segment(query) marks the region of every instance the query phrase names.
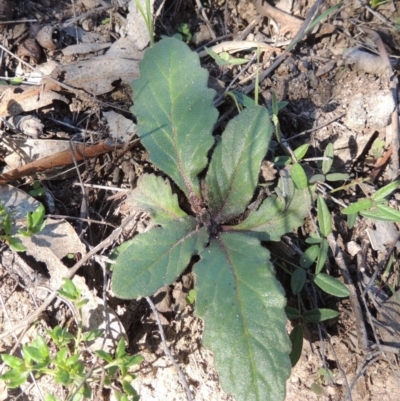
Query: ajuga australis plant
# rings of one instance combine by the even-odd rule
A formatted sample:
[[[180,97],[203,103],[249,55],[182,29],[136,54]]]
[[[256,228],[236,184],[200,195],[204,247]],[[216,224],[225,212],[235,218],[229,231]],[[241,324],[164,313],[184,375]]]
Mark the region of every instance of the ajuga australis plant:
[[[195,305],[197,315],[204,320],[204,345],[212,351],[223,388],[239,401],[262,400],[278,401],[285,399],[285,383],[290,373],[290,342],[286,331],[285,300],[283,290],[275,277],[268,250],[262,245],[260,241],[278,241],[282,235],[301,225],[311,201],[308,189],[297,190],[290,176],[290,169],[281,169],[281,177],[274,194],[264,199],[258,208],[247,209],[256,194],[261,163],[266,155],[273,130],[267,110],[260,106],[250,106],[230,121],[219,140],[212,133],[218,114],[213,104],[214,90],[207,88],[208,71],[201,69],[198,56],[177,39],[166,38],[148,50],[140,64],[140,78],[133,82],[134,104],[132,111],[138,120],[138,135],[149,153],[150,161],[171,178],[187,199],[186,206],[180,204],[169,182],[158,176],[149,173],[141,176],[129,199],[135,206],[149,213],[157,227],[134,238],[132,242],[121,250],[114,266],[112,288],[118,297],[126,299],[148,296],[177,279],[197,254],[197,261],[193,267],[197,297]]]

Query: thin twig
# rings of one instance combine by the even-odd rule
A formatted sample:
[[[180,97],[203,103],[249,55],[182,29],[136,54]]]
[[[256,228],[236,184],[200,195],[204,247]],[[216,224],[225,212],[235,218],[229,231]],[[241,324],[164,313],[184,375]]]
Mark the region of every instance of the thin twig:
[[[356,321],[356,328],[357,332],[358,346],[360,350],[366,350],[368,346],[367,332],[362,312],[361,306],[359,302],[355,287],[347,266],[342,252],[337,243],[337,242],[332,233],[327,236],[328,242],[334,256],[336,264],[340,269],[346,285],[349,290],[350,296],[349,294],[350,301]]]
[[[196,2],[197,6],[203,17],[204,22],[205,22],[210,33],[212,38],[215,39],[216,39],[216,35],[213,30],[206,13],[205,9],[202,4],[200,0],[196,0]]]
[[[181,381],[181,383],[185,389],[188,401],[192,401],[193,400],[189,386],[184,375],[179,366],[175,360],[167,344],[164,332],[162,326],[158,311],[155,306],[150,297],[146,297],[146,300],[150,306],[156,318],[156,319],[160,334],[164,350],[164,352],[170,360],[177,371]]]

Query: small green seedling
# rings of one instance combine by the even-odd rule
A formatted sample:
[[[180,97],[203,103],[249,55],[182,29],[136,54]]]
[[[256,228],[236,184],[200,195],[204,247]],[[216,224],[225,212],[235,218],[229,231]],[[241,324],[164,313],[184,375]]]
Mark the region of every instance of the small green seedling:
[[[333,382],[334,377],[333,373],[330,369],[324,368],[320,368],[317,373],[317,377],[314,382],[311,386],[311,390],[317,395],[322,395],[324,391],[322,386]]]
[[[28,212],[26,218],[26,230],[20,229],[17,234],[13,234],[16,230],[12,217],[12,213],[8,211],[4,205],[0,201],[0,240],[4,241],[14,250],[18,252],[23,252],[27,250],[18,237],[18,235],[29,237],[40,232],[44,228],[45,224],[44,217],[46,212],[42,204],[33,212]]]
[[[257,210],[247,210],[257,188],[260,168],[268,149],[273,130],[268,111],[261,106],[253,105],[245,109],[228,124],[220,140],[216,141],[212,133],[218,114],[213,105],[214,91],[207,87],[208,73],[200,67],[199,58],[183,42],[171,38],[163,40],[147,51],[140,65],[140,79],[133,81],[134,105],[132,109],[138,121],[138,134],[153,163],[174,181],[187,200],[180,204],[171,184],[159,175],[145,174],[140,177],[137,186],[128,199],[137,208],[147,212],[158,227],[136,237],[119,254],[113,267],[112,288],[117,297],[128,299],[153,295],[159,288],[173,283],[197,255],[194,266],[196,298],[195,307],[197,315],[206,321],[203,342],[213,352],[216,367],[223,387],[239,401],[282,401],[285,397],[286,381],[291,371],[290,341],[286,331],[285,298],[281,287],[275,276],[268,252],[259,241],[279,241],[282,235],[302,225],[312,201],[309,186],[299,189],[293,183],[291,167],[282,169],[276,193],[265,198]]]
[[[235,58],[231,56],[230,55],[230,54],[226,52],[222,52],[219,54],[210,49],[205,48],[206,52],[212,57],[219,66],[238,65],[244,64],[249,62],[249,60],[248,59],[240,58]]]
[[[192,38],[192,34],[191,34],[189,25],[186,23],[181,23],[178,27],[177,29],[180,34],[181,34],[182,38],[185,42],[190,42]]]
[[[33,189],[29,191],[29,195],[30,195],[33,197],[40,197],[44,195],[46,191],[46,190],[42,185],[40,181],[35,181],[33,184]]]
[[[332,143],[328,143],[323,154],[324,158],[325,159],[318,163],[318,173],[314,175],[310,178],[310,183],[323,182],[327,181],[331,182],[342,181],[349,179],[349,175],[346,173],[337,173],[332,171],[332,167],[334,156],[334,147]]]
[[[24,236],[29,237],[42,231],[45,226],[46,222],[44,219],[45,213],[45,209],[43,205],[41,205],[33,212],[28,212],[26,218],[26,224],[27,226],[26,230],[19,230],[18,233]]]
[[[186,302],[189,304],[194,304],[194,303],[196,299],[196,290],[192,289],[192,291],[191,289],[186,297]]]
[[[400,180],[397,180],[383,187],[374,193],[371,198],[366,198],[356,202],[343,209],[341,213],[348,215],[354,215],[358,213],[364,217],[379,221],[390,222],[400,222],[400,211],[392,207],[388,206],[386,198],[400,187]]]
[[[82,321],[81,308],[88,301],[81,298],[81,292],[70,279],[64,279],[64,284],[58,292],[61,296],[71,301],[78,311],[78,326],[75,334],[57,325],[51,330],[46,330],[48,338],[38,335],[34,341],[23,346],[21,358],[6,354],[1,355],[2,360],[10,369],[0,376],[0,380],[4,381],[8,388],[17,388],[27,381],[30,375],[34,374],[36,378],[46,376],[63,386],[68,390],[68,398],[77,401],[84,399],[92,399],[92,388],[89,383],[102,383],[104,387],[111,388],[117,399],[132,401],[138,400],[138,396],[131,384],[135,377],[130,371],[131,367],[142,362],[142,357],[128,355],[125,350],[125,342],[122,338],[118,343],[114,356],[102,350],[95,351],[103,364],[94,368],[90,378],[86,377],[92,365],[85,365],[82,353],[85,349],[85,345],[99,337],[103,334],[103,330],[95,329],[84,333]],[[59,401],[54,395],[48,393],[45,397],[45,401]]]

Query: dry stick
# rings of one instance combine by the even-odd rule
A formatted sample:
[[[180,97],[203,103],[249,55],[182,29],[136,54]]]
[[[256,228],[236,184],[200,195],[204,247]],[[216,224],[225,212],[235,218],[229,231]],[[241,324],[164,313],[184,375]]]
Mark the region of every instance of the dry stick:
[[[328,242],[334,256],[336,264],[340,269],[346,285],[349,290],[350,294],[349,296],[351,305],[356,319],[356,326],[358,342],[358,348],[365,351],[368,347],[367,333],[363,318],[362,310],[358,299],[355,287],[344,259],[343,254],[341,250],[337,244],[337,242],[332,233],[327,236]]]
[[[118,237],[121,233],[123,229],[136,215],[133,215],[126,218],[121,224],[121,226],[116,229],[104,240],[95,247],[89,252],[69,270],[69,274],[65,277],[71,279],[79,269],[81,267],[95,255],[97,254],[97,252],[111,245]],[[23,321],[14,326],[13,329],[4,332],[0,334],[0,340],[12,334],[22,328],[32,323],[35,319],[39,317],[53,301],[58,295],[56,291],[46,299],[40,307],[27,317],[23,319]]]
[[[150,297],[145,297],[152,310],[155,315],[160,334],[162,341],[164,352],[168,357],[171,361],[177,371],[183,386],[184,386],[188,400],[191,401],[193,400],[189,387],[184,375],[179,366],[176,362],[166,342],[165,334],[164,333],[159,315],[159,314],[155,306]]]
[[[296,35],[292,40],[283,54],[276,58],[270,67],[266,70],[264,72],[260,77],[259,82],[263,80],[283,62],[287,57],[289,53],[302,38],[306,30],[310,24],[313,17],[315,13],[321,4],[325,0],[317,0],[311,8],[308,13],[299,31]],[[255,82],[245,87],[244,93],[247,94],[255,89]]]
[[[340,360],[336,352],[334,345],[332,344],[331,337],[327,331],[324,325],[319,325],[324,332],[328,343],[334,356],[338,368],[344,378],[350,398],[349,397],[350,401],[352,401],[351,390],[351,386],[348,381],[346,373],[343,368],[340,362]]]
[[[71,19],[65,22],[61,25],[63,29],[64,28],[65,28],[80,20],[88,17],[93,14],[98,12],[107,10],[113,8],[115,8],[115,5],[104,5],[106,6],[99,7],[89,11],[77,17]]]

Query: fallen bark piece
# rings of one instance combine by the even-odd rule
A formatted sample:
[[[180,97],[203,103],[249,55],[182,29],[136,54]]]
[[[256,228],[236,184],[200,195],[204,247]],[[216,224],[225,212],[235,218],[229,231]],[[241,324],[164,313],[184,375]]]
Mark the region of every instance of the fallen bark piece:
[[[0,184],[8,183],[8,182],[28,176],[33,175],[39,172],[58,167],[69,165],[74,163],[74,159],[80,161],[86,158],[94,157],[108,152],[122,146],[122,145],[111,143],[107,143],[104,141],[95,145],[88,145],[82,144],[72,145],[73,153],[70,149],[36,160],[33,162],[0,175]]]

